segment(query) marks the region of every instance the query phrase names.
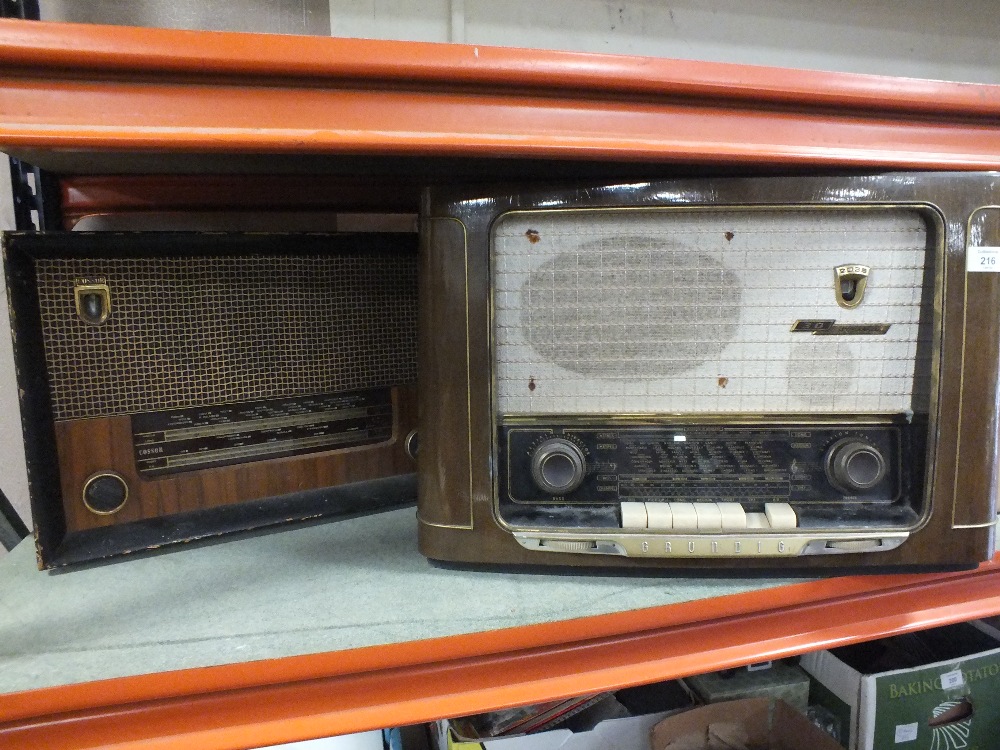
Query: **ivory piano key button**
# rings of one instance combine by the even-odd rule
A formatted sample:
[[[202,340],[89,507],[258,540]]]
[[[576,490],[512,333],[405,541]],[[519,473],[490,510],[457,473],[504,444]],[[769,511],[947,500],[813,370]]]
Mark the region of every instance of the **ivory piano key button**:
[[[765,503],[765,514],[772,529],[793,529],[797,527],[797,518],[795,512],[789,504],[785,503]]]
[[[646,504],[648,528],[653,529],[668,530],[673,528],[673,517],[669,502],[651,502]]]
[[[622,528],[627,529],[643,529],[647,528],[647,517],[646,504],[642,502],[625,501],[620,504],[621,508]]]
[[[740,503],[731,502],[717,503],[721,516],[723,530],[741,530],[747,528],[747,515]]]
[[[770,525],[766,515],[763,513],[746,513],[745,516],[747,529],[766,529],[770,528]]]
[[[698,531],[698,518],[694,503],[673,502],[669,504],[672,515],[673,529],[679,531]]]
[[[693,503],[697,519],[697,529],[700,531],[720,531],[723,529],[722,520],[722,515],[716,503],[706,502]]]

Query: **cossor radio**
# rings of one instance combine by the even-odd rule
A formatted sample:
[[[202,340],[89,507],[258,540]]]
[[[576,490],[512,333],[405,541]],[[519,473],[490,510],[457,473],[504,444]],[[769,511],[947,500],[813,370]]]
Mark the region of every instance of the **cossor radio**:
[[[422,232],[420,543],[424,554],[441,560],[570,565],[968,566],[992,555],[995,505],[998,344],[1000,340],[1000,192],[997,174],[935,174],[688,180],[544,190],[431,190],[425,198]]]
[[[414,233],[294,234],[72,232],[5,234],[4,244],[33,516],[41,565],[58,566],[211,535],[313,517],[353,514],[414,501],[415,465],[404,444],[415,426],[417,243]]]

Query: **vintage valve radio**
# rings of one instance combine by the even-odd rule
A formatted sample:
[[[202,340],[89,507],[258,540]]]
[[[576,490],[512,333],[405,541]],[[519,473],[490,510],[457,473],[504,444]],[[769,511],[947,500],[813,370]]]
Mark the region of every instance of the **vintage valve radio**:
[[[405,448],[416,423],[417,239],[415,233],[253,234],[206,232],[9,233],[3,238],[32,506],[40,564],[49,568],[212,535],[307,518],[364,512],[415,501],[415,464]]]
[[[586,565],[819,566],[970,566],[992,555],[995,519],[1000,290],[1000,174],[924,173],[821,177],[746,177],[577,187],[563,190],[431,189],[422,216],[419,500],[420,548],[430,558],[471,562]]]

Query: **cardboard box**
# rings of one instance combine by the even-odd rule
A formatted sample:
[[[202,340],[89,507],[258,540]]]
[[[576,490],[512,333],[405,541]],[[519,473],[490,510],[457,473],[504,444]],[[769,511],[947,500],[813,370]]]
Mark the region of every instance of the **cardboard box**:
[[[752,698],[742,700],[710,704],[666,718],[653,728],[651,742],[652,750],[670,750],[674,748],[725,747],[740,747],[740,744],[729,745],[707,744],[708,735],[745,739],[747,748],[754,750],[843,750],[838,743],[814,725],[802,714],[783,701],[763,698]],[[705,745],[698,742],[702,738],[706,738]]]
[[[481,738],[464,736],[454,728],[468,722],[443,720],[436,723],[434,733],[438,750],[648,750],[650,731],[655,724],[671,714],[690,708],[692,700],[676,681],[671,681],[619,691],[613,697],[621,701],[618,708],[620,718],[607,718],[588,729],[559,728],[531,734]],[[623,716],[628,710],[637,715]]]
[[[950,750],[957,748],[984,750],[1000,747],[1000,631],[976,621],[802,656],[801,665],[818,683],[812,699],[843,717],[850,730],[850,748],[858,750],[896,750]]]
[[[709,673],[686,678],[684,682],[700,701],[707,704],[755,697],[780,699],[803,713],[808,708],[810,677],[798,666],[781,662],[775,662],[764,668],[744,668]]]
[[[381,750],[383,746],[383,734],[380,729],[366,732],[322,738],[262,747],[255,750]]]

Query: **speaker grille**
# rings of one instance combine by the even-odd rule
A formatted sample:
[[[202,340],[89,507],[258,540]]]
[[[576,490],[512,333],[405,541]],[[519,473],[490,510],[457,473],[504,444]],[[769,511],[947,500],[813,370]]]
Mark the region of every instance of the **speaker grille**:
[[[894,412],[925,409],[929,388],[931,322],[933,314],[928,227],[920,211],[909,209],[764,208],[752,210],[675,208],[513,212],[500,219],[493,229],[494,305],[494,349],[499,413],[512,415],[545,413]],[[833,269],[847,263],[872,267],[862,304],[850,310],[837,305]],[[814,335],[789,330],[797,320],[835,320],[840,324],[891,324],[885,335]]]
[[[330,255],[282,256],[167,257],[122,259],[38,259],[36,269],[41,318],[55,419],[83,418],[351,390],[416,382],[416,256],[409,254],[339,253]],[[76,315],[73,286],[78,279],[104,277],[111,289],[111,315],[102,326],[87,325]]]

